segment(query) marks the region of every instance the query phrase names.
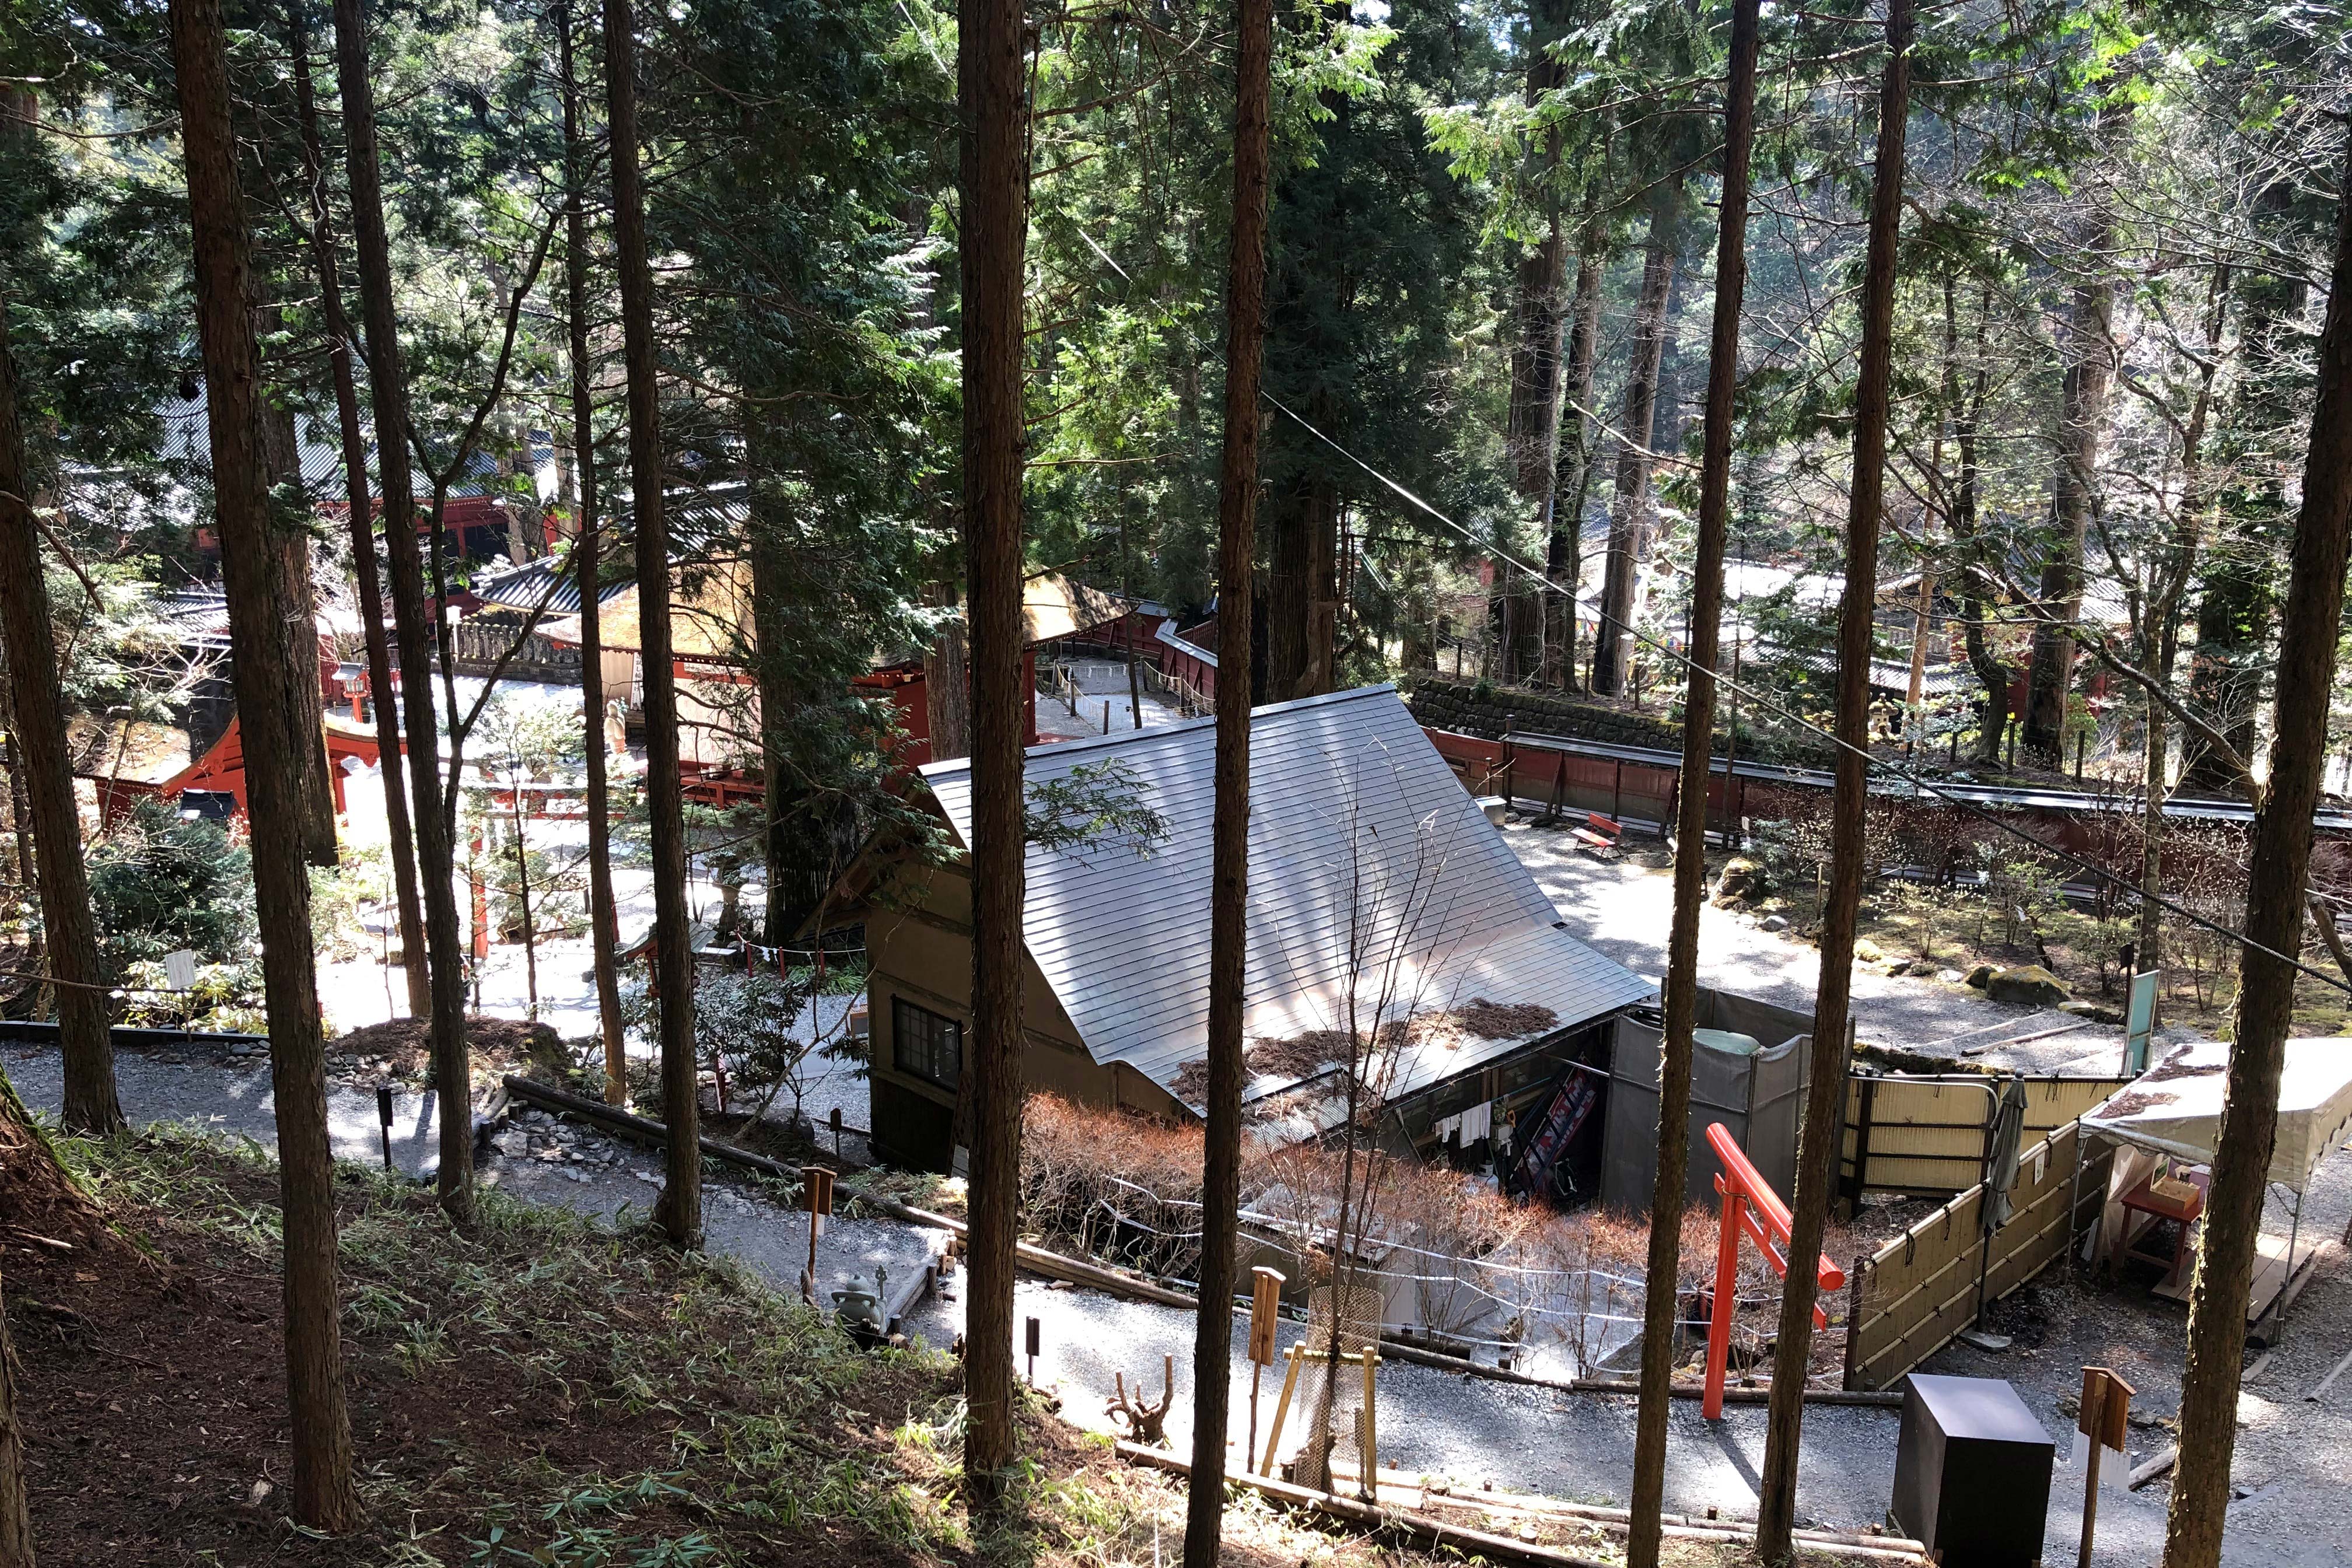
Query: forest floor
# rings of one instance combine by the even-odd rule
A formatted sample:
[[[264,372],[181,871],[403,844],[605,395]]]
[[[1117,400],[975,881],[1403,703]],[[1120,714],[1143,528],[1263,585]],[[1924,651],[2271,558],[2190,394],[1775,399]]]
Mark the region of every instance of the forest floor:
[[[288,1435],[280,1383],[277,1173],[269,1154],[251,1143],[171,1131],[60,1146],[110,1227],[5,1247],[37,1552],[49,1563],[548,1564],[569,1568],[673,1565],[1156,1564],[1172,1556],[1184,1522],[1181,1482],[1117,1461],[1106,1439],[1067,1426],[1038,1398],[1024,1408],[1024,1458],[1004,1521],[978,1535],[961,1503],[961,1405],[953,1361],[923,1350],[860,1353],[824,1319],[725,1256],[678,1258],[641,1229],[486,1190],[476,1235],[456,1237],[421,1189],[348,1164],[339,1170],[345,1358],[362,1517],[353,1531],[332,1540],[294,1528],[287,1519]],[[1228,1507],[1223,1562],[1245,1568],[1433,1563],[1240,1498]],[[1613,1539],[1570,1520],[1503,1527],[1605,1563],[1620,1556]],[[1731,1568],[1753,1557],[1734,1547],[1674,1542],[1666,1559],[1680,1568]]]

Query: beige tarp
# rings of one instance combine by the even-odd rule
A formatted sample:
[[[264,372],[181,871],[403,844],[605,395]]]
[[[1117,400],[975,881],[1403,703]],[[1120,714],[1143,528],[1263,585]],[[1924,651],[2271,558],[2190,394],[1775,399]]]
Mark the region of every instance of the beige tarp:
[[[2219,1042],[2198,1042],[2172,1047],[2155,1067],[2082,1118],[2086,1130],[2201,1164],[2210,1164],[2220,1132],[2230,1047]],[[2278,1129],[2269,1179],[2301,1193],[2312,1169],[2352,1121],[2352,1037],[2294,1038],[2287,1042],[2280,1095]]]

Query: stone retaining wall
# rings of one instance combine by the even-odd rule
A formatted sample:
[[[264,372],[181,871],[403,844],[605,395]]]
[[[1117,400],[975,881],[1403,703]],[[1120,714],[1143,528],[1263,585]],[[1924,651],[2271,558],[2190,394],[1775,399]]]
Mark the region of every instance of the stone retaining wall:
[[[1616,744],[1679,752],[1683,742],[1681,723],[1658,712],[1636,712],[1602,702],[1559,693],[1506,687],[1424,673],[1416,678],[1407,700],[1420,722],[1429,727],[1496,739],[1507,729],[1557,734]],[[1743,757],[1823,768],[1832,767],[1834,759],[1829,748],[1759,731],[1742,722],[1740,752]],[[1724,744],[1718,735],[1716,750],[1720,755]]]

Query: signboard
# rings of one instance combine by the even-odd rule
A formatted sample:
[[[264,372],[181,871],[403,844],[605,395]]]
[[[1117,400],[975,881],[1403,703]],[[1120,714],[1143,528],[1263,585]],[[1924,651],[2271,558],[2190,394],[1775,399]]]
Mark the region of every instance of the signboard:
[[[2154,1027],[2157,991],[2160,972],[2152,970],[2132,976],[2126,1019],[2126,1037],[2124,1066],[2126,1073],[2135,1076],[2147,1071]]]

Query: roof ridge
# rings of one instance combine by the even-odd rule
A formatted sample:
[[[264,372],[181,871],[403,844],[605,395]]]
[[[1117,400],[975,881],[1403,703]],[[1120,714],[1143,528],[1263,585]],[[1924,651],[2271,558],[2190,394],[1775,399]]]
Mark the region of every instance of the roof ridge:
[[[1085,750],[1108,750],[1213,728],[1214,714],[1163,725],[1112,734],[1042,742],[1024,749],[1024,761],[1049,752],[1059,757]],[[1269,716],[1396,692],[1394,682],[1384,683],[1257,706],[1252,710],[1252,725]],[[923,765],[918,772],[927,781],[951,778],[970,773],[971,760],[968,756]]]

